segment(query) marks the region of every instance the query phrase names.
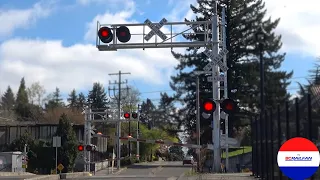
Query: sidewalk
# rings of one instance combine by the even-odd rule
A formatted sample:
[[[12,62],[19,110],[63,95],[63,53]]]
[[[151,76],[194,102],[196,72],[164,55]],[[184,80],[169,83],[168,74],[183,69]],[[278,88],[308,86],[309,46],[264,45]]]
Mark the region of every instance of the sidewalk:
[[[234,173],[216,174],[211,174],[207,173],[209,174],[200,174],[196,176],[186,177],[181,178],[181,179],[192,180],[252,180],[256,178],[249,176],[252,174],[250,173]]]
[[[112,168],[110,167],[96,172],[92,175],[97,176],[101,176],[112,175],[116,175],[120,173],[124,170],[126,169],[126,167],[122,168],[119,169],[121,170],[117,170],[116,166],[115,168],[114,166],[113,171],[112,173]]]

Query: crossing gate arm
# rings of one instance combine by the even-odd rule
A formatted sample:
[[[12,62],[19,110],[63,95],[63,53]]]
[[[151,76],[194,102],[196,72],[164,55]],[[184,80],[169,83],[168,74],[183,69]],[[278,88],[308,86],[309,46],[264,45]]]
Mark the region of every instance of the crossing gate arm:
[[[120,139],[121,140],[134,142],[138,142],[154,144],[159,144],[175,146],[180,146],[192,148],[199,149],[203,148],[205,147],[201,145],[191,144],[176,143],[171,141],[165,140],[155,140],[134,138],[124,137],[119,137]],[[102,135],[95,134],[94,137],[104,137],[112,139],[116,139],[117,138],[116,136],[112,136]]]

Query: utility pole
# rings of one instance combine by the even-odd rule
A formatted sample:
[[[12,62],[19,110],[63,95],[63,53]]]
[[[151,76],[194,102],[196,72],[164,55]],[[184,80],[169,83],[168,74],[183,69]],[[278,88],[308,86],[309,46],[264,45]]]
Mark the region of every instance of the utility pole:
[[[214,172],[219,172],[220,168],[221,159],[220,138],[220,103],[216,103],[217,107],[216,106],[217,112],[216,110],[213,114],[212,126],[213,125],[212,137],[214,149],[213,156],[214,159],[213,164],[213,168]],[[218,32],[219,34],[218,28],[219,28],[218,24],[217,5],[217,1],[214,1],[213,13],[212,20],[212,53],[217,55],[219,53]],[[220,100],[220,82],[216,81],[212,81],[213,96],[213,100],[218,101]],[[212,75],[215,76],[219,76],[220,74],[219,66],[215,65],[212,68]]]
[[[117,75],[119,79],[118,78],[118,82],[115,81],[114,83],[109,83],[110,85],[115,84],[119,85],[118,86],[118,89],[114,88],[114,90],[118,90],[118,99],[117,97],[118,105],[118,114],[117,131],[117,164],[117,169],[120,170],[120,166],[121,148],[121,144],[120,140],[121,132],[121,99],[121,89],[122,91],[121,85],[123,84],[127,84],[127,81],[123,82],[121,80],[121,76],[125,74],[132,74],[130,73],[122,73],[120,70],[119,73],[113,73],[109,74],[110,76],[113,75]]]
[[[140,117],[141,106],[142,105],[138,104],[138,113],[137,111],[138,115],[137,128],[137,132],[136,136],[137,140],[139,138],[140,130],[140,123],[139,125]],[[136,157],[139,162],[140,160],[140,145],[139,143],[141,142],[137,141],[136,152],[137,150],[136,155]]]

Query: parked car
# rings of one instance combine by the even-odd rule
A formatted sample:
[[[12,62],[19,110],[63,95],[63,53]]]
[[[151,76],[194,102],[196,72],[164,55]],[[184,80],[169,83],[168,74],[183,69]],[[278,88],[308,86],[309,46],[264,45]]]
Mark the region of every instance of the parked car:
[[[192,156],[186,156],[183,160],[183,165],[188,164],[193,164],[194,162],[194,160]]]

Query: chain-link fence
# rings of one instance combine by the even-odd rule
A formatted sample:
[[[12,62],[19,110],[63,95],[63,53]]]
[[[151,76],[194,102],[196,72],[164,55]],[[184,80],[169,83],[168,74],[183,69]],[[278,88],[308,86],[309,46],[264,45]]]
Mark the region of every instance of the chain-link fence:
[[[254,177],[269,180],[287,180],[288,178],[281,173],[277,164],[277,153],[281,145],[288,139],[295,137],[303,137],[313,141],[315,144],[319,143],[320,108],[319,103],[319,92],[315,92],[311,90],[310,93],[300,98],[296,98],[292,101],[288,101],[273,108],[266,109],[264,116],[260,117],[257,116],[252,118],[251,122],[253,151],[252,161],[253,173]],[[310,179],[320,179],[319,172]]]

